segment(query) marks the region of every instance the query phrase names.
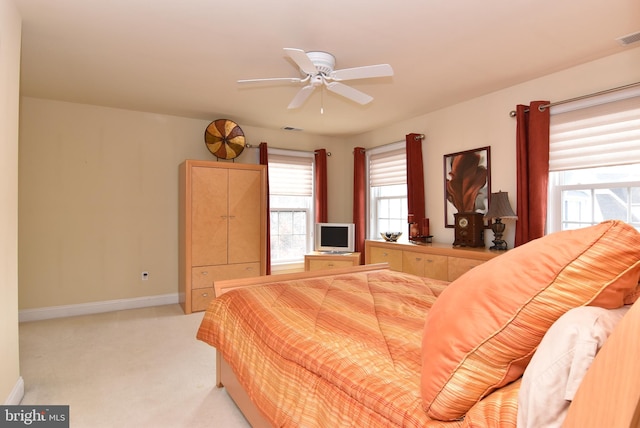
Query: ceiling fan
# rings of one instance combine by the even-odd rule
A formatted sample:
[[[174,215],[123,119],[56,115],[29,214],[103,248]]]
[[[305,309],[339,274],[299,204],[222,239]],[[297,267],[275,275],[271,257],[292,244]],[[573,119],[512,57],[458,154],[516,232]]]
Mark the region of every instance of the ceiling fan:
[[[304,50],[292,48],[284,48],[285,53],[296,63],[304,77],[298,78],[270,78],[237,80],[241,84],[248,83],[286,81],[292,83],[306,83],[295,96],[288,106],[289,110],[301,107],[317,87],[324,86],[330,91],[363,105],[373,100],[371,96],[342,83],[342,81],[369,78],[393,76],[393,68],[387,64],[382,64],[358,67],[338,70],[334,70],[335,58],[332,54],[320,51],[305,52]]]

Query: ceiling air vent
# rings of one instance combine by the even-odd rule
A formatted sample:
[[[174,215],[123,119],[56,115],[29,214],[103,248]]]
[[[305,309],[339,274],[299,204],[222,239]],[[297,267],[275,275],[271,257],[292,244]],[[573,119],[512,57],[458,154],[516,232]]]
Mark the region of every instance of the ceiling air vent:
[[[302,131],[302,129],[288,126],[284,126],[282,129],[286,131]]]
[[[636,42],[640,41],[640,31],[625,36],[619,37],[621,38],[616,39],[622,46],[626,46]]]

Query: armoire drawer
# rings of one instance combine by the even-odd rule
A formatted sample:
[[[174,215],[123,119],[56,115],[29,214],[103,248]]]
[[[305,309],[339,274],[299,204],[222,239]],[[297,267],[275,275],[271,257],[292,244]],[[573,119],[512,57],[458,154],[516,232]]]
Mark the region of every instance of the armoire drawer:
[[[213,287],[209,287],[205,288],[192,289],[191,302],[192,311],[204,311],[213,298],[215,297]]]
[[[195,289],[207,287],[213,287],[213,281],[260,276],[260,262],[255,262],[253,263],[247,263],[223,265],[208,266],[192,267],[192,275],[191,288]]]

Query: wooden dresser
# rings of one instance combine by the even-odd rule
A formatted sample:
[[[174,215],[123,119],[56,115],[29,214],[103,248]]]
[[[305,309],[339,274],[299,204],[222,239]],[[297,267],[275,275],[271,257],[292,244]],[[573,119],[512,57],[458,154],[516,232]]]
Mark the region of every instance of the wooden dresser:
[[[486,248],[454,247],[450,244],[431,243],[427,244],[402,243],[373,240],[366,240],[365,245],[365,263],[368,264],[385,262],[389,263],[391,269],[421,276],[450,281],[454,280],[472,268],[503,253],[499,251],[493,251]]]
[[[179,208],[179,299],[185,313],[204,310],[214,296],[213,281],[266,275],[266,217],[267,213],[266,166],[262,165],[207,161],[187,160],[180,165]]]
[[[321,270],[355,266],[360,265],[360,253],[358,252],[340,254],[332,253],[313,252],[305,255],[304,263],[305,271]]]

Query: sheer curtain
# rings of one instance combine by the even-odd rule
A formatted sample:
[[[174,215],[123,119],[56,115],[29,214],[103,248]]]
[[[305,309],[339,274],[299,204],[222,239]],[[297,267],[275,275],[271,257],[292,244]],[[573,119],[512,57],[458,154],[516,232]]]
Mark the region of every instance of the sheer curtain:
[[[267,196],[266,207],[267,205],[266,226],[266,274],[269,275],[271,274],[271,250],[270,227],[270,221],[269,188],[269,179],[268,168],[267,166],[266,178]],[[259,164],[268,166],[268,148],[266,142],[261,142],[259,145]]]
[[[518,246],[540,237],[544,236],[547,216],[547,192],[549,169],[549,129],[550,115],[549,108],[539,109],[541,105],[549,104],[549,101],[534,101],[529,106],[518,105],[516,109],[517,179],[517,217],[514,246]]]
[[[353,207],[353,221],[355,225],[356,252],[360,252],[361,256],[360,264],[364,264],[365,256],[366,222],[366,164],[365,149],[361,147],[354,147],[354,181],[353,190],[354,194]]]
[[[314,151],[315,159],[314,181],[315,183],[315,209],[316,223],[328,222],[327,186],[327,154],[326,149],[319,149]]]

